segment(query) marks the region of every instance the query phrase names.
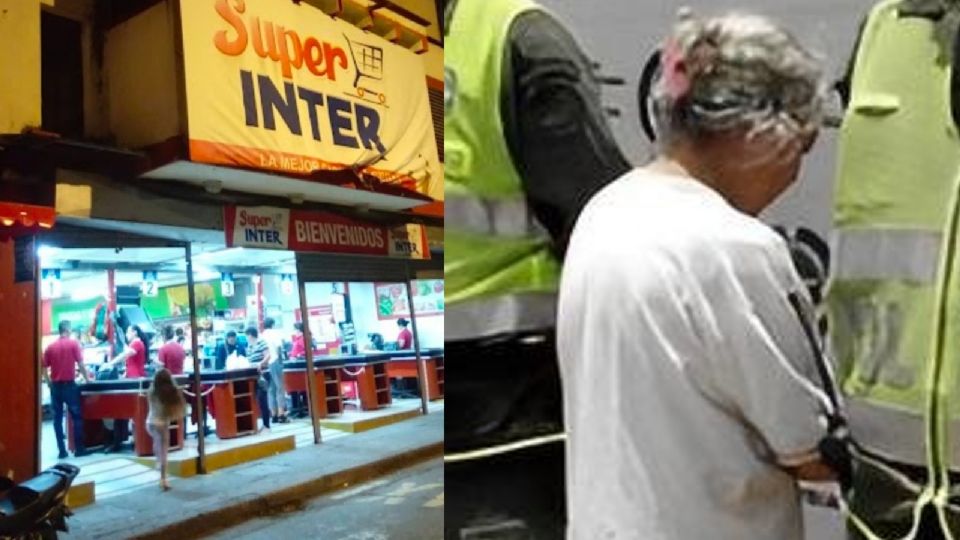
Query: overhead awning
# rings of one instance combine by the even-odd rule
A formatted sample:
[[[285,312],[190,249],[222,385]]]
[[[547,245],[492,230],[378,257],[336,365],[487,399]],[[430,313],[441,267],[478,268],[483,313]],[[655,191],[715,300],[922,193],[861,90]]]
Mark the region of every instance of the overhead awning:
[[[390,186],[380,186],[380,192],[328,183],[330,179],[323,178],[313,181],[270,172],[190,162],[185,160],[178,160],[163,165],[143,174],[142,178],[164,181],[169,180],[187,183],[202,187],[211,193],[218,193],[222,190],[265,195],[284,198],[296,203],[307,201],[331,204],[357,209],[379,210],[393,212],[408,212],[417,207],[432,203],[430,198],[409,190],[395,189],[390,192],[383,192]]]

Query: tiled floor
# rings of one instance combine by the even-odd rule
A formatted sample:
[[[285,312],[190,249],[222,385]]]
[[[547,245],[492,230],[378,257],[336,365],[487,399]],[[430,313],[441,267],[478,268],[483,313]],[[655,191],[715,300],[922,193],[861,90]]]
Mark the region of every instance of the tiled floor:
[[[271,430],[274,435],[295,435],[296,444],[297,448],[313,444],[313,431],[309,419],[305,418],[303,419],[292,419],[288,424],[274,424]],[[350,433],[325,428],[321,428],[321,440],[325,441],[344,436],[350,435]]]
[[[96,452],[88,456],[63,460],[81,466],[81,472],[75,483],[90,481],[95,482],[96,499],[102,499],[125,494],[143,488],[156,486],[159,481],[159,470],[137,463],[132,452],[109,454]],[[270,434],[263,433],[252,436],[221,440],[213,434],[204,439],[207,452],[248,444],[267,437],[295,436],[296,447],[313,445],[313,433],[309,419],[292,419],[288,424],[274,424]],[[345,420],[358,420],[378,417],[420,407],[420,399],[395,399],[389,407],[375,411],[363,412],[349,406],[344,413],[334,417]],[[52,422],[44,421],[41,432],[42,466],[47,468],[57,463],[57,449]],[[197,455],[197,441],[194,434],[189,434],[182,450],[172,452],[170,456]],[[321,439],[327,441],[352,435],[347,432],[334,429],[321,428]],[[429,402],[429,412],[443,411],[443,401]]]

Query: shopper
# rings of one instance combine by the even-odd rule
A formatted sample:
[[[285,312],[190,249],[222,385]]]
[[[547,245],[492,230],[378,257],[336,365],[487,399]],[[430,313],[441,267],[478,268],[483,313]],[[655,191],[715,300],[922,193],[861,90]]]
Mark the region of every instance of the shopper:
[[[149,411],[146,423],[147,430],[153,441],[153,451],[161,472],[160,486],[163,491],[171,489],[167,480],[167,456],[169,444],[169,436],[171,422],[176,421],[183,422],[185,414],[186,402],[180,389],[176,386],[168,369],[159,369],[155,375],[148,394]]]
[[[184,363],[186,355],[185,351],[176,338],[174,330],[170,324],[163,328],[163,337],[165,342],[159,350],[158,355],[159,363],[163,365],[173,375],[179,375],[184,373]]]
[[[413,348],[413,333],[408,329],[409,321],[404,318],[397,319],[397,326],[400,328],[397,339],[397,350],[407,350]]]
[[[707,537],[717,540],[800,540],[804,536],[797,480],[830,480],[834,473],[819,460],[818,444],[827,435],[823,419],[832,410],[822,389],[813,348],[788,295],[808,296],[781,237],[755,217],[795,181],[803,157],[814,141],[821,121],[821,65],[789,34],[766,19],[751,15],[729,15],[701,20],[684,11],[663,48],[662,74],[652,93],[660,136],[657,160],[622,176],[595,196],[584,209],[574,229],[564,266],[559,299],[558,340],[567,430],[568,538],[625,537],[653,540],[682,540]]]
[[[290,358],[300,360],[304,359],[306,355],[302,322],[296,322],[294,325],[295,332],[291,339],[292,345],[290,354]],[[296,418],[302,418],[308,415],[308,408],[305,392],[291,392],[291,415]]]
[[[81,401],[79,388],[75,383],[78,372],[85,382],[90,382],[83,361],[82,349],[79,342],[71,337],[71,322],[62,320],[58,326],[59,338],[47,347],[43,354],[43,368],[41,372],[44,380],[49,385],[54,427],[59,452],[58,459],[66,459],[68,455],[64,441],[63,418],[63,409],[65,404],[72,421],[75,453],[74,457],[80,457],[88,454],[85,447]]]
[[[384,340],[382,334],[378,333],[368,333],[368,342],[366,348],[371,351],[384,351]]]
[[[184,330],[181,326],[175,329],[176,342],[182,346],[182,347],[186,348],[186,338]]]
[[[284,341],[282,335],[279,330],[275,328],[275,320],[269,317],[264,319],[264,329],[262,340],[266,342],[269,348],[269,357],[268,368],[271,375],[270,379],[269,396],[274,422],[283,423],[289,422],[286,412],[286,394],[283,373],[283,360],[285,356]]]
[[[215,353],[215,363],[214,367],[217,371],[226,369],[226,363],[227,359],[230,355],[235,353],[239,356],[246,356],[246,348],[242,343],[238,343],[237,334],[234,330],[230,330],[226,334],[223,342],[218,343]]]
[[[260,377],[258,380],[256,394],[263,425],[263,430],[269,433],[271,424],[271,417],[268,397],[271,374],[268,369],[270,352],[269,347],[265,340],[259,339],[259,333],[256,327],[251,326],[246,330],[248,354],[247,359],[252,365],[257,367],[260,371]]]
[[[306,357],[303,330],[303,322],[296,322],[294,325],[295,332],[291,339],[292,347],[291,346],[290,358],[295,359],[302,359]]]

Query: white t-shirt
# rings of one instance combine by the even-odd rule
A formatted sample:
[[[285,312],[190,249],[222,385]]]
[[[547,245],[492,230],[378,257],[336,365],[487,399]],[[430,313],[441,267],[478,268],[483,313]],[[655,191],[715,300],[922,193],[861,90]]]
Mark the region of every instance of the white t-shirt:
[[[269,329],[265,329],[262,334],[262,338],[267,344],[270,354],[270,359],[269,364],[272,364],[276,362],[280,359],[279,351],[282,346],[283,348],[283,340],[281,332],[273,327]]]
[[[793,478],[776,465],[796,465],[812,458],[825,430],[821,415],[830,406],[819,386],[812,348],[786,295],[792,291],[807,295],[776,232],[732,207],[708,186],[684,177],[635,169],[604,189],[587,205],[576,224],[564,265],[559,302],[558,341],[568,431],[567,479],[570,539],[715,540],[802,540],[800,495]]]

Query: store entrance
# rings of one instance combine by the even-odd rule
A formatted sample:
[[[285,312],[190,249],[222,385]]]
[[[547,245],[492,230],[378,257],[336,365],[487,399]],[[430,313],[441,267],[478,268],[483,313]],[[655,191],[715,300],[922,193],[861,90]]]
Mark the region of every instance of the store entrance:
[[[147,420],[150,410],[148,395],[156,371],[167,368],[189,404],[184,418],[172,422],[167,456],[170,476],[189,476],[207,471],[206,457],[217,453],[216,466],[230,466],[240,461],[294,449],[298,443],[313,444],[312,426],[308,418],[291,418],[302,411],[281,400],[285,408],[268,404],[269,370],[250,354],[258,337],[275,345],[273,360],[289,352],[294,332],[293,310],[300,304],[294,256],[288,252],[226,248],[217,234],[188,230],[175,231],[179,239],[154,238],[131,233],[64,225],[38,239],[37,253],[41,269],[41,351],[57,349],[56,343],[67,340],[79,343],[83,368],[55,374],[45,366],[52,377],[73,382],[68,394],[57,384],[42,383],[43,416],[39,425],[42,468],[65,460],[82,467],[77,483],[95,485],[97,500],[126,494],[159,482],[155,451]]]
[[[149,408],[147,396],[154,374],[164,367],[175,373],[184,388],[188,388],[186,373],[194,372],[193,358],[180,346],[181,355],[161,357],[165,329],[156,315],[158,290],[174,288],[183,289],[183,298],[177,297],[178,310],[188,305],[187,242],[74,227],[64,226],[38,237],[36,250],[41,270],[39,323],[42,358],[41,411],[39,430],[40,465],[44,470],[63,460],[81,466],[81,475],[73,485],[90,487],[96,481],[96,496],[100,498],[122,495],[143,486],[155,486],[161,474],[147,464],[133,459],[153,456],[154,447],[146,425]],[[196,425],[184,418],[172,421],[166,434],[170,452],[196,451]],[[188,409],[199,411],[197,400],[187,397]],[[181,339],[189,338],[189,322]]]
[[[314,258],[287,251],[226,247],[219,232],[157,229],[175,239],[133,234],[131,224],[123,224],[124,232],[64,225],[37,239],[42,281],[41,349],[46,351],[63,338],[79,341],[83,370],[57,375],[76,380],[76,395],[66,396],[43,383],[44,414],[40,426],[42,468],[67,460],[82,467],[76,484],[95,484],[97,499],[123,495],[158,482],[153,440],[145,424],[149,411],[147,396],[157,370],[168,369],[189,404],[184,418],[173,423],[169,435],[169,469],[173,476],[189,476],[402,421],[443,407],[443,279],[414,279],[407,263],[359,257]],[[55,408],[61,409],[61,433],[57,433]],[[332,270],[343,273],[324,279]]]
[[[41,255],[46,276],[41,286],[41,349],[52,376],[62,381],[64,376],[56,373],[58,343],[63,336],[80,344],[84,370],[88,381],[121,381],[139,378],[149,381],[159,367],[157,356],[163,341],[162,326],[150,314],[151,298],[143,296],[143,273],[157,272],[151,286],[158,288],[186,282],[186,272],[153,270],[155,261],[176,257],[182,260],[183,248],[136,248],[121,250],[78,248],[58,248],[42,246]],[[140,400],[132,399],[129,410],[112,412],[113,416],[93,417],[95,405],[91,403],[84,409],[87,420],[83,422],[83,440],[68,436],[77,429],[76,420],[68,411],[74,404],[71,396],[56,396],[56,381],[42,387],[43,420],[41,465],[46,469],[71,453],[80,454],[85,450],[133,451],[131,442],[118,425],[116,435],[125,438],[117,441],[114,436],[115,417],[125,413],[134,418],[144,413]],[[53,424],[55,399],[67,404],[65,432],[58,436]],[[137,341],[144,347],[143,355],[121,358],[126,348]],[[143,261],[139,265],[116,262],[121,255]],[[182,375],[186,367],[182,358],[179,366],[170,366]],[[185,327],[189,336],[189,322]]]
[[[444,283],[442,279],[416,279],[416,270],[409,261],[315,254],[297,254],[298,274],[303,281],[303,302],[297,320],[306,312],[314,373],[315,407],[320,417],[330,414],[330,404],[342,403],[343,412],[337,421],[353,430],[361,430],[368,425],[381,425],[437,410],[442,410],[444,377],[443,362],[443,337]],[[331,398],[330,391],[339,391],[339,400]],[[304,361],[298,368],[307,369]]]

